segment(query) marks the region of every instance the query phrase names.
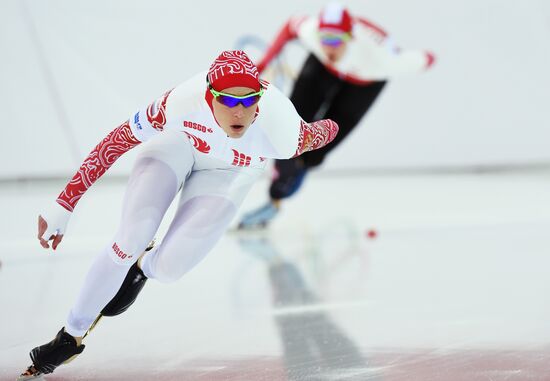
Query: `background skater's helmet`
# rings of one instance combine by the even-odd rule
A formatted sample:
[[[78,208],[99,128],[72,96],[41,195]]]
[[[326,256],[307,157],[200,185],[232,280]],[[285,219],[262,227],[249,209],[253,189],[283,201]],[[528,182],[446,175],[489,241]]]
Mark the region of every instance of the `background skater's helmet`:
[[[344,6],[339,3],[331,3],[323,8],[319,16],[319,21],[318,28],[320,32],[340,34],[344,33],[352,35],[353,23],[352,18],[348,10]]]

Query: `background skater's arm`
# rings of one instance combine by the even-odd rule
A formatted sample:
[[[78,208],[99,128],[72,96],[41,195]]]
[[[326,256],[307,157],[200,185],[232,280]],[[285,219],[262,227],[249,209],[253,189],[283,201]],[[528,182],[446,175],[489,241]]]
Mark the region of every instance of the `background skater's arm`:
[[[403,49],[395,45],[395,43],[392,38],[383,28],[360,16],[357,20],[357,27],[363,30],[362,38],[368,53],[366,63],[372,72],[374,77],[382,78],[411,73],[419,72],[430,68],[435,63],[435,55],[431,52],[422,50],[410,49]]]
[[[388,71],[391,75],[395,75],[419,72],[431,68],[435,61],[435,56],[432,52],[419,50],[402,50],[395,47],[390,55],[389,53],[385,58],[385,63]]]
[[[259,72],[262,73],[269,64],[280,52],[286,44],[288,42],[298,37],[297,33],[299,24],[306,18],[300,17],[302,18],[293,18],[289,19],[281,29],[279,33],[271,45],[267,49],[262,59],[256,65]]]

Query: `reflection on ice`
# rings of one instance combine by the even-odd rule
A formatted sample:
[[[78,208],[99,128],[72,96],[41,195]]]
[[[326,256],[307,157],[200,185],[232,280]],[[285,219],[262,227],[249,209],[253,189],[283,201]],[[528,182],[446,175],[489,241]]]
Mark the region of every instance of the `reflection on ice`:
[[[267,268],[272,289],[272,295],[273,305],[276,311],[274,316],[282,343],[285,368],[289,380],[313,380],[322,379],[330,375],[347,375],[346,379],[355,374],[359,376],[367,367],[367,361],[363,357],[358,347],[348,335],[334,322],[326,311],[310,311],[307,307],[321,302],[320,298],[314,292],[306,283],[303,275],[297,266],[278,252],[268,236],[261,236],[241,238],[240,243],[242,248],[264,262]],[[299,313],[289,312],[277,313],[278,310],[293,306],[300,307]]]

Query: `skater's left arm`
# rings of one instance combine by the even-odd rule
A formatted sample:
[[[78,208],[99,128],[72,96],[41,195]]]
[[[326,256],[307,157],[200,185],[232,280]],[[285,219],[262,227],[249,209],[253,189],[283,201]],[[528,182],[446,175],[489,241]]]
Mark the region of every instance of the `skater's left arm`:
[[[410,49],[403,49],[397,46],[389,34],[378,25],[360,16],[357,20],[357,28],[363,29],[363,33],[358,38],[364,41],[359,41],[367,49],[369,60],[366,64],[373,67],[373,71],[378,73],[378,75],[388,76],[404,74],[417,72],[431,68],[435,62],[435,55],[429,51]]]
[[[421,71],[430,69],[435,62],[435,56],[432,52],[419,50],[404,50],[390,46],[385,52],[384,59],[386,69],[390,75],[397,74],[395,75],[419,72]]]
[[[279,90],[274,85],[270,84],[262,99],[260,106],[260,115],[264,114],[265,119],[266,131],[271,143],[278,153],[277,159],[286,159],[298,156],[305,152],[320,148],[330,143],[336,137],[339,127],[335,122],[329,119],[321,120],[308,123],[301,118],[291,101]]]

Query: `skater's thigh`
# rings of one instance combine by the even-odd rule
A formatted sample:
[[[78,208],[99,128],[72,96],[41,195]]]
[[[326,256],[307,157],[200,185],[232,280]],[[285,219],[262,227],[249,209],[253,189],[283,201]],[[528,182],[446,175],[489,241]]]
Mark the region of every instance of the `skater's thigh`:
[[[203,259],[219,240],[229,225],[242,201],[261,172],[261,170],[248,169],[203,170],[192,173],[184,186],[176,214],[162,243],[158,248],[155,257],[155,273],[160,280],[169,281],[177,279]]]
[[[192,172],[188,178],[182,190],[178,208],[195,198],[204,196],[209,197],[218,197],[227,200],[237,208],[241,205],[252,186],[259,177],[263,174],[265,169],[252,168],[228,167],[221,168],[203,169]]]
[[[187,137],[184,133],[177,131],[165,131],[152,138],[142,145],[138,158],[151,158],[164,163],[170,168],[175,175],[178,189],[190,174],[194,164],[195,159],[193,155],[193,148]]]
[[[142,252],[154,236],[166,211],[177,193],[180,186],[191,169],[193,164],[193,158],[186,138],[178,139],[182,136],[166,133],[162,133],[159,137],[149,142],[138,156],[130,176],[123,203],[121,220],[114,241],[118,248],[113,249],[113,255],[120,260],[121,252],[134,258]]]

